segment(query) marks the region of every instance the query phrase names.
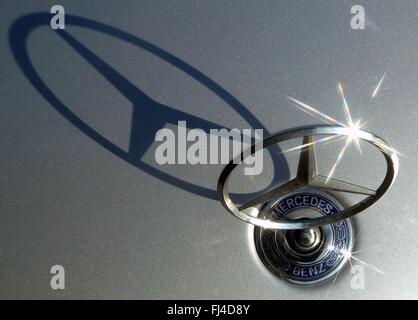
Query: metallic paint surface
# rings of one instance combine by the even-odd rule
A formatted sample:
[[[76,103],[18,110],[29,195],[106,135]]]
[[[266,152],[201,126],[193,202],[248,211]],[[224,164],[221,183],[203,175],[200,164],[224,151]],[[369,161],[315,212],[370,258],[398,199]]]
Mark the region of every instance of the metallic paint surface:
[[[164,49],[198,69],[229,92],[245,106],[272,132],[318,122],[291,107],[286,96],[291,95],[321,106],[321,110],[335,117],[342,116],[335,90],[338,82],[343,81],[353,110],[366,121],[366,129],[385,138],[401,153],[399,176],[390,191],[365,214],[356,217],[357,247],[366,249],[361,258],[385,271],[383,275],[367,269],[365,290],[351,290],[349,272],[342,273],[332,287],[328,284],[313,288],[298,288],[270,276],[257,261],[248,234],[250,227],[227,215],[219,201],[187,192],[161,181],[125,162],[90,139],[55,111],[33,87],[17,65],[7,42],[10,25],[22,15],[40,11],[49,12],[51,1],[19,1],[0,2],[0,65],[1,69],[0,166],[0,298],[213,298],[272,299],[354,298],[365,299],[418,298],[417,236],[417,157],[418,5],[417,1],[362,1],[369,19],[365,30],[353,31],[350,27],[352,1],[209,1],[60,1],[68,13],[108,24],[136,35]],[[33,32],[28,41],[29,54],[42,78],[78,115],[123,149],[128,145],[132,105],[50,29],[46,27]],[[228,127],[248,128],[248,123],[217,96],[177,69],[139,49],[105,35],[75,27],[65,30],[92,50],[147,94],[159,102]],[[222,164],[196,167],[184,165],[164,168],[166,172],[215,191]],[[56,264],[64,265],[66,272],[66,290],[51,291],[49,269]],[[353,181],[362,182],[362,174],[347,160]],[[386,76],[378,95],[370,101],[372,91],[386,71]],[[152,149],[142,158],[152,165],[154,157]]]

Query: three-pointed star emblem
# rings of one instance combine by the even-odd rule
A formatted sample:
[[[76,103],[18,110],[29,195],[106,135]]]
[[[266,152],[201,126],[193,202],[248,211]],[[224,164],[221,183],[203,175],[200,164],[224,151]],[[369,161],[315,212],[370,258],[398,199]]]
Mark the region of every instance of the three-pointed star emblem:
[[[371,189],[328,177],[318,174],[316,157],[313,138],[310,136],[305,136],[303,140],[299,162],[296,177],[284,183],[264,194],[238,207],[239,211],[241,211],[259,204],[268,202],[274,198],[289,194],[308,187],[314,187],[323,190],[337,191],[356,194],[369,195],[375,195],[375,191]]]

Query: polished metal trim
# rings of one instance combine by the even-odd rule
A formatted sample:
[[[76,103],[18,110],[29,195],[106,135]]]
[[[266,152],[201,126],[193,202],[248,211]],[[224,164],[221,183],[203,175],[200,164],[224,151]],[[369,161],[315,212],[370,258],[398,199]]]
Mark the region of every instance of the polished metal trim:
[[[326,178],[317,174],[315,154],[312,146],[302,148],[297,176],[283,184],[239,207],[231,200],[228,190],[228,181],[231,173],[243,160],[256,152],[271,145],[291,139],[304,137],[304,142],[309,141],[315,136],[328,135],[351,136],[350,128],[338,126],[313,126],[300,129],[291,129],[280,132],[253,145],[239,154],[236,158],[232,159],[222,172],[218,181],[218,191],[221,197],[221,202],[228,211],[238,218],[248,223],[265,228],[278,229],[303,229],[330,224],[350,217],[368,208],[380,198],[392,185],[397,175],[399,166],[397,154],[383,139],[372,133],[359,129],[355,136],[373,145],[383,154],[387,164],[387,168],[385,178],[377,189],[373,190],[331,178],[325,183]],[[295,221],[272,221],[247,214],[245,209],[252,208],[257,210],[256,205],[265,203],[274,198],[298,191],[309,186],[320,189],[368,195],[368,197],[335,215]]]

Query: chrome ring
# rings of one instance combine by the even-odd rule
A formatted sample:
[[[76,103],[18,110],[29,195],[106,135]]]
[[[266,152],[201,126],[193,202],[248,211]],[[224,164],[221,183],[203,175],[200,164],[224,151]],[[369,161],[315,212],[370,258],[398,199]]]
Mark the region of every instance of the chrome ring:
[[[228,190],[228,181],[231,173],[244,159],[254,154],[256,150],[263,149],[273,144],[296,138],[326,135],[330,135],[351,136],[350,128],[338,126],[313,126],[300,129],[293,129],[282,131],[251,146],[250,153],[247,149],[241,152],[236,158],[232,159],[222,172],[218,181],[218,191],[221,197],[221,202],[228,211],[238,218],[248,223],[265,228],[290,230],[291,229],[305,229],[334,223],[352,216],[364,210],[369,207],[379,199],[390,187],[394,181],[397,175],[399,166],[397,154],[383,139],[369,132],[362,130],[358,130],[357,137],[375,146],[383,155],[386,160],[387,166],[386,174],[384,179],[373,195],[371,195],[354,205],[334,215],[295,221],[273,221],[252,216],[244,212],[244,210],[240,211],[234,202],[230,198]]]

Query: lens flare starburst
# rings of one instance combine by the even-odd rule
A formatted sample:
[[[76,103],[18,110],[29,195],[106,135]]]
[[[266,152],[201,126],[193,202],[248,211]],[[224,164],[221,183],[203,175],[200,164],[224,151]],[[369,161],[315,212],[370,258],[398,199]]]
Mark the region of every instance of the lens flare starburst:
[[[357,263],[357,265],[361,265],[383,275],[386,273],[372,264],[366,262],[358,257],[361,252],[372,250],[380,247],[365,249],[357,251],[353,251],[342,248],[342,249],[337,248],[333,245],[329,245],[326,250],[333,251],[348,262],[350,266],[351,270],[353,270],[353,268]],[[333,287],[336,280],[341,270],[336,274],[336,275],[326,293],[325,298],[327,298],[330,292]]]
[[[289,96],[286,96],[294,103],[297,108],[315,117],[328,124],[337,125],[344,128],[344,135],[346,139],[345,143],[339,152],[334,163],[331,168],[328,174],[325,182],[327,183],[333,176],[346,151],[353,142],[360,154],[361,153],[360,140],[360,135],[363,124],[360,119],[354,120],[351,114],[350,106],[346,97],[342,83],[338,83],[338,92],[341,99],[345,117],[345,123],[339,121],[308,104]],[[330,142],[333,141],[337,141],[336,136],[324,138],[311,143],[312,146],[326,141]],[[375,92],[379,88],[383,79],[383,78],[375,90]],[[296,148],[292,148],[284,152],[292,151]]]
[[[384,79],[385,79],[386,75],[386,73],[384,73],[384,74],[376,87],[373,92],[371,96],[371,98],[375,98],[377,95],[380,89]]]
[[[332,245],[327,248],[331,251],[334,251],[338,253],[338,255],[349,262],[351,266],[353,261],[372,269],[373,270],[381,274],[385,274],[383,271],[376,267],[368,263],[361,259],[357,256],[360,252],[366,251],[367,250],[353,251],[345,249],[338,249],[332,246]]]

